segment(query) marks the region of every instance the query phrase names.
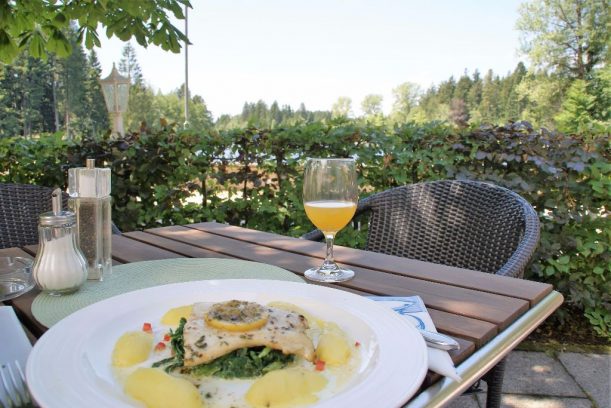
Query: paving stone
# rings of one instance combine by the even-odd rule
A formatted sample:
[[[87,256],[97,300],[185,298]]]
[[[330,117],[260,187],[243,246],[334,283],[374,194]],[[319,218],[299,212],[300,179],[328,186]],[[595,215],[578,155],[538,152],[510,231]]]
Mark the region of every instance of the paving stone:
[[[507,394],[503,394],[501,401],[501,408],[592,408],[593,405],[589,399],[585,398],[548,397],[535,396],[529,395]],[[485,407],[486,394],[479,394],[477,396],[482,407]]]
[[[611,382],[611,355],[607,354],[564,353],[560,353],[559,359],[568,371],[582,388],[587,392],[600,408],[611,407],[611,398],[610,394]]]
[[[572,397],[587,398],[581,389],[560,363],[556,360],[544,353],[537,352],[517,351],[513,351],[509,355],[505,372],[505,378],[503,382],[503,393],[512,394],[524,394],[563,397]]]
[[[476,395],[472,394],[467,395],[463,395],[450,402],[445,408],[480,408]]]

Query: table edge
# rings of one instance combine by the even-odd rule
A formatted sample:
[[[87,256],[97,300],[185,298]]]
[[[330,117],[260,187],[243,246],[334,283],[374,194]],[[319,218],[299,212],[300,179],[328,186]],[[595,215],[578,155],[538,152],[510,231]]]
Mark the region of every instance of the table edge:
[[[423,391],[415,398],[406,404],[404,408],[418,408],[422,407],[431,408],[442,407],[465,390],[473,383],[480,378],[500,361],[562,304],[564,298],[559,292],[553,291],[537,304],[496,336],[489,342],[470,356],[457,367],[457,372],[462,378],[462,382],[457,382],[449,378],[445,377],[437,383]]]

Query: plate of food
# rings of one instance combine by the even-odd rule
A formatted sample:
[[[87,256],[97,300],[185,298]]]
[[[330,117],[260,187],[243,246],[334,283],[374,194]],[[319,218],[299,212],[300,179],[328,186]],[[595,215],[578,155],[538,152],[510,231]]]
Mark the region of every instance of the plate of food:
[[[231,407],[241,408],[314,406],[319,407],[357,406],[396,407],[405,403],[418,389],[427,371],[427,353],[424,341],[414,327],[392,311],[367,298],[327,287],[284,281],[238,279],[234,280],[211,280],[171,284],[134,291],[95,303],[61,320],[38,340],[28,359],[26,377],[33,396],[42,407],[146,407],[150,408]]]

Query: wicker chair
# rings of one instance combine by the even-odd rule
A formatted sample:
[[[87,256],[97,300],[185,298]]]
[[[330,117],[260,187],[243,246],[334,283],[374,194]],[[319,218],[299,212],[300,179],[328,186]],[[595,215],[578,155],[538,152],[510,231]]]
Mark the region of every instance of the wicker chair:
[[[0,183],[0,248],[19,247],[38,243],[38,218],[41,213],[51,211],[51,200],[52,188],[34,185],[22,184],[12,184]],[[65,209],[67,205],[68,195],[63,192],[63,203]],[[113,233],[120,233],[119,229],[113,224]]]
[[[517,194],[504,188],[488,183],[473,181],[444,180],[403,186],[372,195],[359,202],[356,215],[370,213],[369,228],[366,250],[513,277],[521,278],[538,244],[540,231],[537,213],[527,201]],[[503,360],[482,378],[488,383],[487,408],[499,407],[505,364]],[[306,234],[302,238],[321,241],[323,234],[317,230]]]

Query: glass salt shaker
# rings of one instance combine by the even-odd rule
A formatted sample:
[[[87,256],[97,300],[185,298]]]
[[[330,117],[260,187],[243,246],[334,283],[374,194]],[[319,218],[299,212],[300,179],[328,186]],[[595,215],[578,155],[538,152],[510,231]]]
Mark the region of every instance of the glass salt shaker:
[[[33,266],[33,276],[36,283],[39,288],[50,295],[58,296],[74,292],[80,288],[87,278],[87,267],[84,257],[78,247],[76,239],[76,217],[74,213],[69,211],[62,211],[62,195],[60,189],[55,189],[52,195],[52,205],[53,211],[41,214],[39,218],[39,248]]]
[[[76,214],[77,226],[77,241],[87,263],[89,280],[101,281],[112,272],[111,244],[112,234],[111,207],[111,171],[107,168],[95,168],[95,159],[86,159],[86,167],[69,169],[68,192],[70,196],[69,201],[69,208]]]

